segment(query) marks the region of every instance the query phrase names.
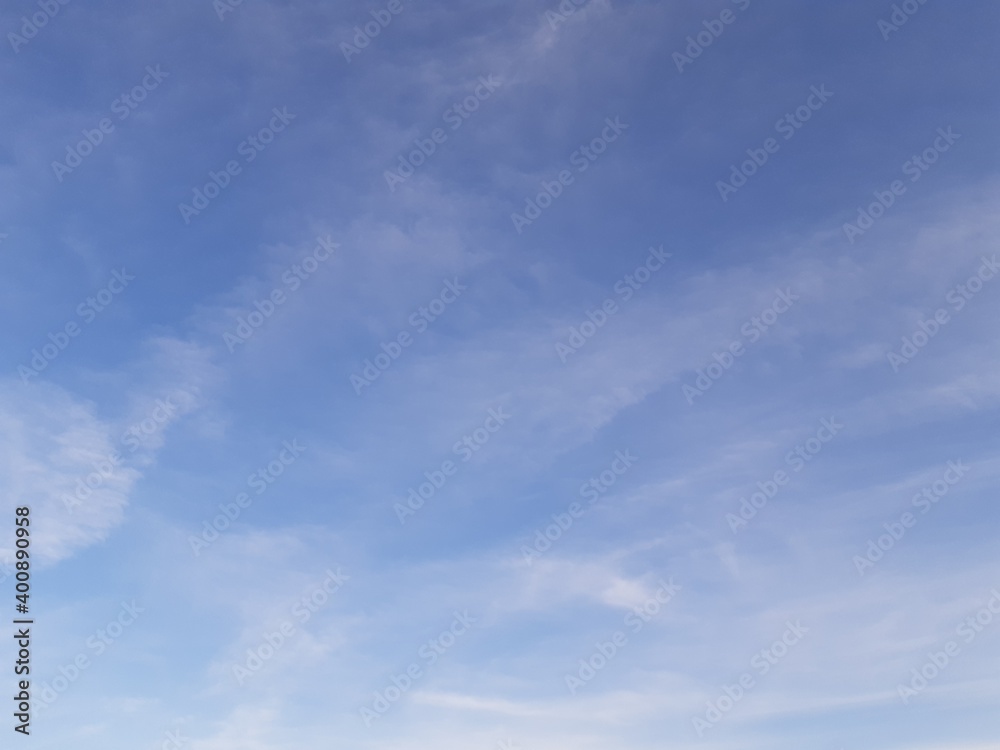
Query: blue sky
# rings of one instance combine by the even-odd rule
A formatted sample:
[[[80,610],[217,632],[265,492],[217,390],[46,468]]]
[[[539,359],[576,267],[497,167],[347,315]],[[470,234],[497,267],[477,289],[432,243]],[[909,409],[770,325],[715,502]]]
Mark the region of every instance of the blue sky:
[[[997,745],[1000,644],[1000,558],[995,550],[999,363],[997,7],[992,3],[590,2],[152,3],[15,2],[3,10],[0,248],[4,518],[0,560],[12,556],[14,506],[33,508],[35,746],[219,750],[349,747],[376,750],[695,748],[986,750]]]

